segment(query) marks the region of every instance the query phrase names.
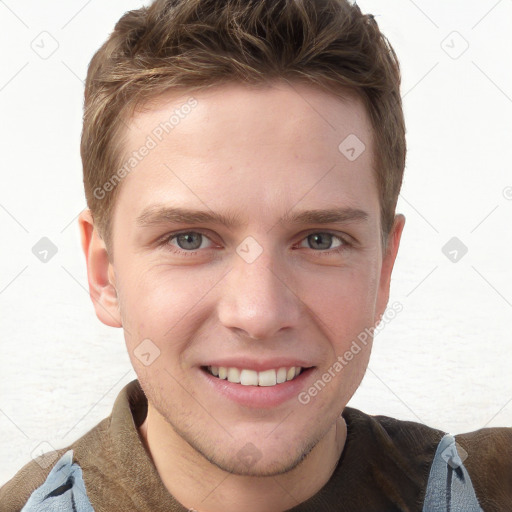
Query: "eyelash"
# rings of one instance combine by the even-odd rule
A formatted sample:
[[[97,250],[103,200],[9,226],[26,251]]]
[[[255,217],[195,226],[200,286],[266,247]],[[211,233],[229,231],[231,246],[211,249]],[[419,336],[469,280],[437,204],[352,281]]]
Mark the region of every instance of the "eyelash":
[[[193,231],[181,231],[167,234],[159,241],[158,246],[163,248],[174,254],[188,256],[193,256],[205,249],[200,249],[191,251],[187,251],[170,245],[170,241],[183,234],[200,234],[212,242],[206,233],[197,230]],[[317,234],[326,234],[331,236],[341,242],[342,245],[334,249],[317,250],[311,249],[317,256],[339,254],[354,246],[347,239],[337,234],[327,231],[313,231],[306,234],[298,243],[302,242],[310,236]]]

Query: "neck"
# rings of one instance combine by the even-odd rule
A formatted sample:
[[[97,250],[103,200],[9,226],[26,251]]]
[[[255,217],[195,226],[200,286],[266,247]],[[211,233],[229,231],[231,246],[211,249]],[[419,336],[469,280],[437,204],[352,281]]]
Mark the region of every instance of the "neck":
[[[238,512],[242,509],[246,512],[281,512],[298,505],[313,496],[327,483],[335,468],[345,445],[347,429],[344,419],[340,416],[323,437],[297,467],[290,471],[281,475],[266,477],[240,476],[226,472],[211,463],[182,439],[157,411],[148,404],[148,413],[144,422],[139,428],[140,435],[145,448],[152,460],[164,485],[171,495],[183,505],[196,512]]]

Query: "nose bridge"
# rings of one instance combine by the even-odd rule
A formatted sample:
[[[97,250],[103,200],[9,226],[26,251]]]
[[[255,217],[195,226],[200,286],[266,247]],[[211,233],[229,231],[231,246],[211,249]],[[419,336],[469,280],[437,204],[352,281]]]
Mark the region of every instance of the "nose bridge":
[[[233,257],[232,269],[226,277],[219,304],[219,318],[224,327],[246,331],[246,335],[255,339],[270,338],[282,329],[296,326],[297,322],[300,317],[300,301],[286,283],[284,272],[284,264],[278,260],[278,255],[269,249],[263,247],[254,239],[247,238],[238,247]]]

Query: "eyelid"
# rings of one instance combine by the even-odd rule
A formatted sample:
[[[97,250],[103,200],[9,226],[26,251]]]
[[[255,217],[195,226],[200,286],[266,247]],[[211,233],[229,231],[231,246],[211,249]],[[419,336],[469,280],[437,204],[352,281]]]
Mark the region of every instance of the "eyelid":
[[[309,236],[313,234],[328,234],[341,240],[347,244],[355,245],[358,241],[352,237],[352,236],[345,232],[341,233],[334,230],[328,229],[311,229],[297,235],[301,239],[298,241],[301,241]]]
[[[174,232],[168,233],[158,240],[158,245],[170,245],[169,241],[175,238],[182,234],[197,233],[202,235],[215,245],[215,242],[210,234],[208,234],[207,230],[197,229],[184,229],[186,230],[181,230]],[[204,251],[205,249],[201,249],[191,250],[187,251],[178,247],[174,247],[178,253],[179,251],[191,254],[195,252]]]
[[[355,245],[343,235],[326,230],[315,230],[301,237],[299,241],[293,246],[299,249],[304,249],[308,250],[316,257],[327,257],[339,255],[342,253],[355,247]],[[326,249],[315,250],[309,247],[303,247],[302,244],[307,244],[307,238],[314,234],[330,235],[332,237],[334,244],[337,239],[340,245]]]
[[[294,245],[296,245],[304,240],[309,236],[313,234],[327,234],[339,240],[342,244],[340,247],[332,249],[320,250],[311,250],[316,253],[324,253],[326,254],[333,253],[343,248],[352,247],[358,243],[349,235],[343,232],[343,234],[326,229],[311,229],[296,236],[301,236]],[[196,233],[201,234],[215,245],[215,242],[208,233],[208,230],[204,230],[200,228],[186,229],[168,233],[158,240],[158,246],[163,246],[170,245],[170,241],[181,234]],[[171,246],[175,248],[171,252],[190,254],[201,252],[209,248],[190,250],[185,250],[178,247]]]

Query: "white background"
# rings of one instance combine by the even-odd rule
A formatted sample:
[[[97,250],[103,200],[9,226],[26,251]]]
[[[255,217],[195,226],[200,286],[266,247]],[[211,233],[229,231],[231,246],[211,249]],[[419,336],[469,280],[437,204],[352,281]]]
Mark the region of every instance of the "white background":
[[[407,221],[393,279],[390,303],[401,301],[404,310],[377,336],[367,376],[349,405],[367,412],[422,422],[455,434],[488,426],[512,426],[511,334],[512,304],[512,199],[512,146],[512,0],[386,0],[359,1],[362,11],[373,13],[398,54],[402,66],[404,106],[408,130],[408,160],[398,211],[406,215]],[[2,242],[0,257],[1,356],[0,365],[0,485],[6,481],[36,452],[67,446],[109,414],[118,391],[135,376],[128,359],[121,330],[103,326],[96,317],[88,294],[85,261],[80,245],[77,216],[85,206],[79,151],[83,86],[88,63],[124,11],[145,5],[137,0],[74,0],[46,2],[5,0],[0,2],[0,38],[2,57],[0,69],[1,157],[0,219]],[[31,248],[44,236],[56,245],[58,253],[45,264],[35,257]],[[441,249],[455,235],[469,248],[467,254],[453,264]],[[31,48],[40,45],[44,36],[46,48],[59,47],[45,60]]]

